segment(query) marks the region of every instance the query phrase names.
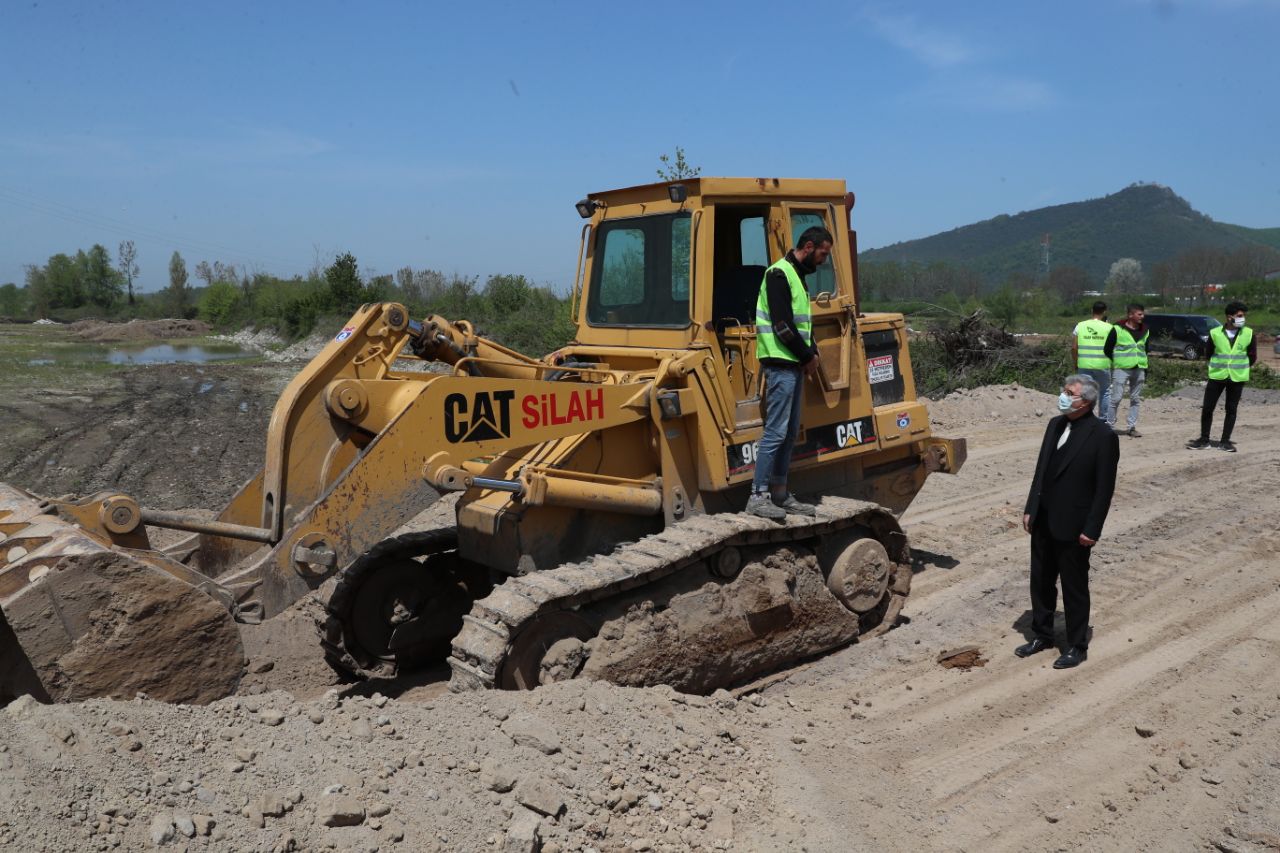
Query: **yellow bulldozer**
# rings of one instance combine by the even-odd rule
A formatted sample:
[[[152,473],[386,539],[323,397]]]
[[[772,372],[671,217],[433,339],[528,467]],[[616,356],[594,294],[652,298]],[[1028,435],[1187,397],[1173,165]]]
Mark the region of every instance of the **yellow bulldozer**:
[[[575,206],[584,219],[573,299],[576,338],[543,358],[528,357],[485,338],[468,322],[429,316],[417,321],[400,303],[365,304],[287,387],[272,412],[263,467],[214,518],[145,508],[129,496],[108,492],[81,499],[48,499],[0,485],[0,703],[28,693],[46,702],[144,693],[169,701],[205,702],[233,692],[245,666],[237,623],[270,619],[309,595],[322,605],[317,653],[354,677],[381,676],[448,659],[452,689],[527,688],[575,676],[704,692],[754,679],[893,626],[911,586],[910,546],[897,521],[931,472],[957,472],[966,457],[964,441],[932,436],[926,407],[916,397],[903,316],[860,312],[852,195],[841,180],[703,178],[590,194]],[[743,513],[762,429],[761,370],[756,354],[755,306],[765,269],[814,224],[836,237],[830,259],[807,279],[819,371],[808,381],[790,480],[793,491],[818,498],[817,516],[775,522]],[[455,524],[416,526],[411,522],[447,493],[455,493]],[[151,546],[155,527],[186,532],[161,550]],[[407,362],[435,361],[429,372]]]

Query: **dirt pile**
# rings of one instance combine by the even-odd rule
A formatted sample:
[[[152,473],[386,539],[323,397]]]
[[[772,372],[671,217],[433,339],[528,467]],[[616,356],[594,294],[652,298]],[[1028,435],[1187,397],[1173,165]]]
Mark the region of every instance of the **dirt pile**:
[[[1014,384],[956,390],[937,401],[928,403],[931,425],[947,435],[961,435],[963,430],[979,425],[995,425],[1003,422],[1023,424],[1030,420],[1047,418],[1057,413],[1055,396]]]
[[[69,326],[69,331],[78,339],[94,342],[117,342],[172,339],[203,336],[210,334],[210,327],[201,321],[181,319],[131,320],[126,323],[112,323],[99,320],[88,319],[75,322]]]
[[[450,694],[422,705],[331,693],[314,702],[299,702],[285,692],[229,699],[203,707],[176,706],[145,700],[45,707],[23,698],[0,713],[0,847],[36,849],[383,850],[484,850],[534,851],[597,850],[672,851],[726,849],[750,826],[768,798],[771,765],[758,732],[781,719],[763,698],[739,703],[727,694],[686,698],[667,689],[635,690],[577,681],[530,693]],[[797,746],[808,740],[798,720],[789,729]]]

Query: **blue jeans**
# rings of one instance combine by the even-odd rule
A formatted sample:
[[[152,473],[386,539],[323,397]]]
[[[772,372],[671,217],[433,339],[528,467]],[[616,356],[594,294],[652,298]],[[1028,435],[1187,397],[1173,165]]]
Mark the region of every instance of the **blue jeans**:
[[[1099,399],[1094,411],[1097,416],[1106,421],[1111,412],[1111,396],[1112,378],[1110,369],[1078,369],[1077,372],[1092,377],[1099,386]]]
[[[780,494],[785,492],[792,453],[799,428],[803,393],[803,369],[798,365],[791,367],[765,364],[763,368],[765,381],[763,434],[757,445],[756,462],[752,491],[757,494],[769,491]]]

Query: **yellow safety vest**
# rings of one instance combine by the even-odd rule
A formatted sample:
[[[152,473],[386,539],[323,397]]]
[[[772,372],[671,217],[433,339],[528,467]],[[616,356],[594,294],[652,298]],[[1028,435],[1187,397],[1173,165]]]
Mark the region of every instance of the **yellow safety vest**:
[[[1105,343],[1113,327],[1103,320],[1091,319],[1079,324],[1077,335],[1077,367],[1081,369],[1106,370],[1111,368],[1111,360],[1105,355]]]
[[[1233,342],[1229,341],[1223,327],[1215,327],[1210,332],[1210,338],[1214,345],[1214,351],[1208,362],[1208,378],[1218,380],[1230,380],[1236,382],[1248,382],[1250,378],[1250,368],[1247,351],[1253,336],[1252,328],[1246,326],[1239,330]]]
[[[779,340],[774,332],[768,306],[767,283],[770,270],[778,269],[784,273],[788,281],[796,330],[807,344],[812,346],[811,330],[812,326],[808,292],[792,264],[785,257],[767,268],[759,292],[756,309],[757,357],[787,360],[798,363],[798,359],[785,344]]]
[[[1147,369],[1148,365],[1148,358],[1145,345],[1150,333],[1149,328],[1144,330],[1142,337],[1136,340],[1127,326],[1120,324],[1116,324],[1116,342],[1113,352],[1113,367],[1130,369],[1135,368]]]

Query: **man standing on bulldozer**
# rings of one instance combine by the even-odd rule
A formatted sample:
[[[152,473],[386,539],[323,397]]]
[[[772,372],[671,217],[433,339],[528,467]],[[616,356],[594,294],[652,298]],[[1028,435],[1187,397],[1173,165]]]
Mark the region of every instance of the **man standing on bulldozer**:
[[[758,443],[752,492],[746,507],[748,513],[778,521],[784,520],[787,514],[814,516],[815,508],[796,499],[787,489],[789,466],[800,422],[804,377],[816,375],[818,368],[817,351],[812,340],[809,295],[803,279],[827,261],[834,242],[832,234],[823,227],[811,227],[801,234],[794,249],[765,271],[756,306],[757,355],[762,366],[764,385],[764,432]]]

